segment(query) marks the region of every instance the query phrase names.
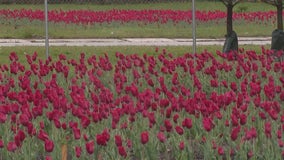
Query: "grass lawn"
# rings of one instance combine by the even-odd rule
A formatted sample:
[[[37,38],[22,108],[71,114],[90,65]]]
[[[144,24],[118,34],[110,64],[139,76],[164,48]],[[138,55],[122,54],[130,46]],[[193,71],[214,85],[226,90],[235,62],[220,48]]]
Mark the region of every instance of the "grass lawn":
[[[192,29],[191,25],[187,24],[180,24],[176,25],[170,24],[159,25],[155,24],[151,24],[143,26],[139,26],[136,24],[122,24],[124,25],[116,24],[102,25],[88,26],[86,27],[73,25],[53,24],[49,24],[49,34],[50,38],[130,38],[134,37],[147,38],[192,38]],[[35,22],[30,25],[30,23],[23,24],[23,23],[11,25],[4,24],[0,25],[1,28],[0,33],[0,38],[44,38],[45,32],[43,27],[45,23],[39,22]],[[237,32],[238,36],[246,37],[253,36],[259,37],[262,36],[270,36],[272,32],[276,27],[275,24],[257,24],[253,23],[239,22],[234,25],[234,30]],[[223,38],[226,33],[226,28],[225,24],[217,24],[213,23],[211,24],[206,23],[197,25],[196,34],[197,38]]]
[[[49,33],[51,38],[115,38],[138,37],[149,37],[172,38],[192,38],[192,28],[190,24],[180,24],[176,25],[170,24],[165,24],[161,25],[155,24],[144,25],[132,24],[126,24],[122,25],[117,23],[105,24],[101,25],[83,26],[59,24],[54,24],[50,23],[49,28]],[[13,22],[7,22],[0,19],[0,38],[44,38],[45,34],[44,26],[43,22],[31,22],[24,20]],[[113,5],[80,5],[70,4],[50,5],[48,9],[61,9],[63,10],[74,9],[107,10],[112,9],[162,9],[185,10],[191,10],[191,3],[174,2],[174,3],[137,4]],[[276,28],[276,24],[258,24],[243,22],[234,22],[234,29],[238,34],[238,36],[271,36],[272,31]],[[217,38],[224,37],[226,30],[225,21],[217,23],[197,23],[197,38]],[[234,9],[234,12],[259,11],[277,10],[272,6],[263,3],[253,3],[245,2],[237,5]],[[220,2],[203,2],[196,2],[196,10],[226,10],[225,6]],[[43,9],[43,5],[0,5],[0,9],[18,9],[22,8],[37,9]]]
[[[79,57],[80,53],[85,53],[87,57],[95,54],[99,56],[107,53],[112,62],[116,61],[115,60],[115,53],[118,52],[125,54],[135,54],[142,55],[145,53],[148,55],[156,55],[156,47],[146,46],[125,46],[121,47],[118,46],[114,47],[50,47],[50,56],[53,58],[57,58],[59,54],[63,53],[69,58],[75,58]],[[25,53],[30,54],[37,52],[40,58],[45,59],[46,55],[45,54],[45,47],[0,47],[0,64],[9,64],[9,56],[10,52],[16,52],[19,57],[20,62],[25,62]],[[192,53],[192,47],[188,46],[168,46],[166,47],[159,47],[158,53],[161,53],[164,49],[176,56],[182,55],[185,53]],[[214,53],[219,50],[222,50],[222,46],[197,46],[197,53],[201,53],[205,50]],[[261,51],[261,46],[251,45],[242,45],[238,47],[247,50],[254,50],[258,53],[262,52]],[[271,46],[263,46],[268,49]]]

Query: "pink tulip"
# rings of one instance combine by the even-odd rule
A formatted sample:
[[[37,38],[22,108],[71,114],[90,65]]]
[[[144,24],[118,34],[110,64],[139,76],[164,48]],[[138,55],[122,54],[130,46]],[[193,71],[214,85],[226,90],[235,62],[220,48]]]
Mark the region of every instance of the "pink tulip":
[[[7,150],[10,152],[14,152],[17,148],[17,146],[15,142],[8,142],[7,146]]]
[[[178,126],[175,127],[176,132],[180,135],[183,135],[184,131],[182,127]]]
[[[77,158],[80,158],[82,152],[82,148],[77,146],[75,148],[75,154]]]
[[[127,157],[127,153],[124,147],[122,146],[118,146],[118,149],[119,155],[125,158]]]
[[[49,140],[45,140],[45,151],[48,152],[52,152],[54,148],[54,144],[53,141]]]
[[[185,146],[184,142],[183,141],[179,143],[179,148],[180,150],[184,150]]]
[[[94,152],[94,141],[90,141],[85,144],[86,150],[88,154],[93,154]]]
[[[141,143],[144,144],[146,144],[149,140],[149,133],[147,131],[143,131],[145,132],[142,132],[140,138],[141,136],[140,140],[141,138]]]
[[[213,124],[212,119],[208,118],[203,118],[202,122],[203,124],[204,129],[209,132],[209,130],[210,132],[213,127]]]
[[[115,135],[115,142],[116,146],[122,146],[122,139],[120,135]]]

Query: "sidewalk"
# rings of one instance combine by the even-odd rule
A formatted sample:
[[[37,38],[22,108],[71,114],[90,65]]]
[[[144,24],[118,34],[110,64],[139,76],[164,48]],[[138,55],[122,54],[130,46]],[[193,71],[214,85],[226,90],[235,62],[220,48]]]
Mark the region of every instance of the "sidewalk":
[[[49,46],[192,46],[194,40],[190,39],[178,39],[158,38],[125,38],[121,39],[49,39]],[[0,47],[24,46],[45,46],[45,39],[0,39]],[[238,37],[239,45],[267,45],[271,44],[271,37]],[[225,38],[218,39],[197,39],[196,42],[197,45],[224,45]]]

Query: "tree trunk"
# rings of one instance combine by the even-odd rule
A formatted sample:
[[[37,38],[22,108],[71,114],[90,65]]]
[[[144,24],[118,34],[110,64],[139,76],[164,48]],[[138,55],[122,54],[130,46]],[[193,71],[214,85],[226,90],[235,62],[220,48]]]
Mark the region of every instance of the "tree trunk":
[[[283,20],[282,13],[283,9],[282,4],[282,0],[278,0],[277,9],[277,29],[284,31],[283,30]]]
[[[238,40],[236,32],[233,31],[233,10],[234,4],[233,6],[232,2],[231,0],[229,4],[225,4],[227,8],[227,24],[226,22],[227,27],[227,31],[225,43],[223,49],[223,53],[229,53],[231,51],[238,51]]]
[[[227,7],[227,35],[231,35],[231,34],[233,31],[233,5],[232,4],[228,4]]]

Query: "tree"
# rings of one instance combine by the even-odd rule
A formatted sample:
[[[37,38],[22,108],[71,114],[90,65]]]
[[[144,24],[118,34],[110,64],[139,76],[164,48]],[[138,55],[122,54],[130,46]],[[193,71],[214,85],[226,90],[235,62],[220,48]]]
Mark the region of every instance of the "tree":
[[[226,36],[226,40],[223,48],[223,52],[226,53],[233,50],[238,50],[238,41],[236,32],[233,29],[233,7],[241,1],[239,0],[221,0],[226,7],[227,9],[227,20],[226,25],[227,31]]]
[[[277,9],[277,29],[284,31],[283,30],[283,19],[282,15],[283,9],[283,4],[282,0],[261,0],[264,2],[272,5],[276,7]]]
[[[283,23],[283,15],[282,17],[283,7],[284,7],[283,4],[282,0],[261,0],[264,2],[272,5],[276,7],[277,9],[277,29],[276,29],[272,32],[272,36],[271,49],[275,51],[283,51],[284,49],[284,40]],[[276,55],[279,56],[283,56],[281,55]]]

